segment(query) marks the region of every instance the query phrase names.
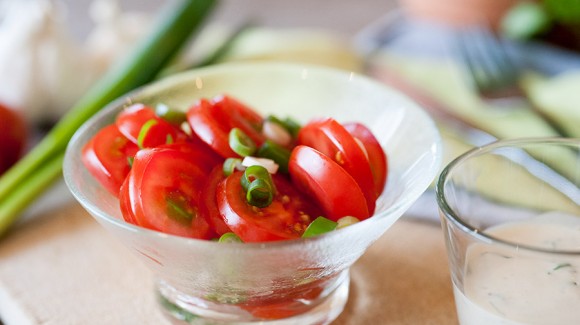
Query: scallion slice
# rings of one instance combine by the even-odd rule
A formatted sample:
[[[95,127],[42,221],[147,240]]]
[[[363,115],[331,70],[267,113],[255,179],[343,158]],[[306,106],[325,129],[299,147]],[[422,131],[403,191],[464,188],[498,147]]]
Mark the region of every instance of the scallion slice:
[[[269,140],[266,140],[263,145],[259,148],[257,153],[258,157],[261,157],[271,159],[279,165],[279,171],[283,173],[288,173],[288,164],[291,153],[291,151]]]
[[[229,134],[229,144],[232,150],[239,155],[243,157],[253,155],[257,148],[257,147],[253,140],[248,136],[244,132],[238,128],[233,128]]]
[[[243,242],[239,236],[232,232],[227,232],[229,233],[224,233],[217,241],[220,243],[241,243]]]
[[[302,238],[307,238],[317,236],[335,230],[338,223],[321,216],[312,221],[303,233]]]
[[[269,206],[272,202],[274,195],[272,187],[268,181],[260,178],[253,181],[250,184],[247,191],[246,198],[249,204],[256,207],[261,208]]]
[[[138,145],[140,149],[144,148],[144,140],[148,133],[151,128],[159,122],[155,119],[151,119],[146,122],[142,126],[138,135]]]
[[[181,111],[169,108],[166,104],[161,103],[157,104],[155,112],[157,116],[170,123],[174,125],[179,126],[186,121],[186,113]]]
[[[237,158],[228,158],[224,161],[223,166],[223,171],[225,176],[227,176],[231,175],[234,171],[241,163],[242,162],[241,159]]]
[[[267,121],[270,121],[278,124],[285,128],[292,136],[294,138],[296,138],[301,128],[300,124],[294,120],[288,117],[283,120],[273,115],[271,115],[266,118]]]
[[[352,216],[346,216],[337,220],[337,225],[336,229],[341,229],[343,228],[354,224],[359,222],[361,221],[357,218]]]

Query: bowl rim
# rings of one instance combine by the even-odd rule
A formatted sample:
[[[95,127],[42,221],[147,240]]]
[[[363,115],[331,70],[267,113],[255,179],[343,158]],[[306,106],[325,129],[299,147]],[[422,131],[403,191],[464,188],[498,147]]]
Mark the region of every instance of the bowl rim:
[[[454,172],[463,162],[490,152],[495,149],[511,147],[522,145],[555,144],[560,144],[572,146],[580,148],[580,139],[556,137],[527,137],[525,138],[509,139],[497,140],[488,144],[476,147],[471,149],[452,160],[448,165],[444,167],[437,180],[435,186],[435,192],[437,203],[443,217],[466,235],[480,243],[491,244],[497,244],[509,247],[516,250],[521,249],[534,252],[543,253],[576,256],[580,255],[580,250],[556,250],[546,249],[530,245],[519,244],[490,235],[467,222],[451,207],[446,198],[445,191],[446,186]]]
[[[388,216],[403,211],[422,194],[435,179],[440,169],[442,158],[442,145],[441,138],[435,123],[422,107],[401,92],[359,73],[312,64],[269,61],[271,62],[247,62],[223,63],[190,70],[178,73],[135,89],[105,105],[101,110],[87,120],[74,134],[68,144],[65,154],[63,174],[66,185],[73,196],[92,216],[115,226],[134,233],[142,233],[147,236],[152,236],[164,240],[178,241],[187,245],[208,245],[208,247],[244,247],[244,250],[260,250],[268,248],[293,247],[309,243],[335,240],[336,237],[344,237],[364,227],[371,225]],[[169,234],[135,225],[119,219],[106,213],[93,202],[80,193],[70,172],[72,163],[70,159],[73,155],[72,148],[79,142],[81,137],[92,128],[96,121],[106,118],[110,113],[119,109],[124,105],[130,104],[132,99],[146,92],[150,87],[181,78],[185,79],[190,75],[195,75],[199,77],[233,69],[293,69],[297,71],[307,69],[329,75],[365,83],[388,92],[400,102],[409,104],[404,109],[412,109],[418,114],[423,116],[425,122],[431,126],[434,137],[429,152],[432,157],[430,168],[415,187],[406,194],[414,199],[398,200],[379,213],[351,226],[317,236],[311,237],[268,242],[244,243],[232,243],[225,245],[212,241],[185,237]]]

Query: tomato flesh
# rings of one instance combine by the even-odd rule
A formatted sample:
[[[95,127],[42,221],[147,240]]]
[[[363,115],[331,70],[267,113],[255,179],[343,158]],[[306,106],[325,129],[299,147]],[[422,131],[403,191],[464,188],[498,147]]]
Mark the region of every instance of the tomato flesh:
[[[240,182],[243,172],[238,172],[233,173],[220,183],[217,189],[217,201],[220,212],[225,222],[233,232],[245,242],[260,242],[299,238],[307,227],[311,220],[320,215],[318,209],[295,189],[290,182],[280,175],[272,175],[276,191],[273,201],[270,205],[264,208],[257,208],[247,203],[246,194],[242,187]]]
[[[345,216],[352,216],[362,220],[366,219],[370,216],[364,194],[354,178],[339,165],[326,155],[308,146],[298,145],[292,152],[289,162],[289,172],[292,180],[296,187],[307,195],[315,200],[325,212],[325,217],[335,221]]]
[[[377,196],[383,193],[387,180],[388,172],[388,158],[379,142],[370,130],[361,123],[352,122],[344,124],[345,129],[353,135],[353,136],[361,141],[367,153],[374,181],[375,189]]]
[[[110,192],[118,197],[120,188],[130,170],[129,160],[134,157],[138,149],[137,145],[128,140],[117,128],[114,124],[101,129],[83,148],[81,157],[84,164],[92,175]]]
[[[231,231],[231,230],[225,222],[220,213],[217,203],[216,196],[216,192],[219,184],[226,178],[223,172],[223,165],[218,165],[213,169],[209,175],[207,183],[204,187],[204,189],[201,194],[201,208],[204,214],[206,215],[209,222],[214,231],[220,236]]]
[[[203,239],[209,239],[215,236],[211,230],[208,222],[199,210],[200,193],[207,181],[207,173],[195,163],[194,157],[188,153],[173,149],[163,148],[155,148],[138,151],[134,161],[132,173],[129,179],[128,187],[129,205],[134,212],[136,223],[141,226],[175,235]]]
[[[309,146],[321,152],[330,158],[344,169],[352,176],[359,186],[365,197],[369,213],[373,215],[375,207],[377,196],[370,164],[363,148],[357,143],[355,139],[342,125],[332,118],[310,122],[302,128],[298,135],[298,144]]]

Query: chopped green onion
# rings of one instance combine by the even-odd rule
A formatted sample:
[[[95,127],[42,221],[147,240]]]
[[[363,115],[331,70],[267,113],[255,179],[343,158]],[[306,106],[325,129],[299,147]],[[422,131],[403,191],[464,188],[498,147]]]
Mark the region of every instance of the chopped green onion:
[[[270,140],[266,140],[263,145],[259,148],[257,153],[258,157],[268,158],[272,160],[278,164],[280,172],[284,173],[288,173],[288,164],[291,153],[291,151],[277,144]]]
[[[355,217],[351,216],[346,216],[337,220],[337,225],[336,229],[341,229],[359,222],[361,221]]]
[[[166,137],[166,142],[164,143],[168,144],[172,144],[174,142],[173,137],[171,134],[167,134]]]
[[[270,205],[275,194],[275,187],[270,174],[268,172],[264,167],[257,165],[247,167],[241,179],[241,184],[246,193],[246,198],[249,204],[260,208],[265,207]]]
[[[138,135],[138,139],[137,140],[139,148],[144,148],[144,140],[148,133],[151,128],[159,122],[155,119],[151,119],[146,122],[142,126]]]
[[[223,167],[223,171],[225,176],[227,176],[231,175],[234,171],[241,163],[242,162],[241,159],[237,158],[227,158],[224,162]]]
[[[220,243],[241,243],[243,242],[239,236],[232,232],[227,232],[229,233],[224,233],[217,241]]]
[[[247,156],[251,156],[256,150],[256,145],[253,140],[242,131],[238,128],[233,128],[229,134],[229,144],[232,150],[236,153],[243,157]]]
[[[294,138],[296,138],[301,128],[301,125],[297,122],[291,118],[288,117],[283,120],[273,115],[271,115],[266,118],[267,121],[270,121],[278,124],[288,131],[292,136]]]
[[[134,157],[127,157],[127,162],[130,168],[131,166],[132,168],[134,161]]]
[[[249,204],[257,207],[261,208],[269,206],[272,202],[274,195],[272,188],[268,181],[261,179],[256,179],[250,183],[247,191],[246,198]]]
[[[303,233],[302,238],[306,238],[316,236],[333,231],[337,228],[337,223],[324,217],[320,216],[313,221],[312,221]]]
[[[167,208],[167,216],[172,219],[182,224],[186,225],[190,224],[195,216],[195,211],[188,207],[188,203],[187,199],[183,194],[179,193],[172,193],[166,198]]]
[[[155,114],[164,120],[174,125],[179,126],[186,121],[186,113],[182,111],[170,109],[167,105],[161,103],[156,106]]]

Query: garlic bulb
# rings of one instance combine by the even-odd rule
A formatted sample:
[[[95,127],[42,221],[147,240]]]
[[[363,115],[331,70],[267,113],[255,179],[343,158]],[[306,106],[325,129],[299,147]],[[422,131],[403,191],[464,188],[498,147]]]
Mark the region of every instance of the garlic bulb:
[[[0,22],[0,88],[0,100],[8,105],[21,110],[25,117],[32,122],[36,122],[48,119],[55,120],[70,108],[79,97],[88,87],[94,78],[92,74],[87,72],[85,58],[81,49],[68,33],[64,20],[65,6],[57,0],[36,0],[20,1],[0,0],[1,13]]]

